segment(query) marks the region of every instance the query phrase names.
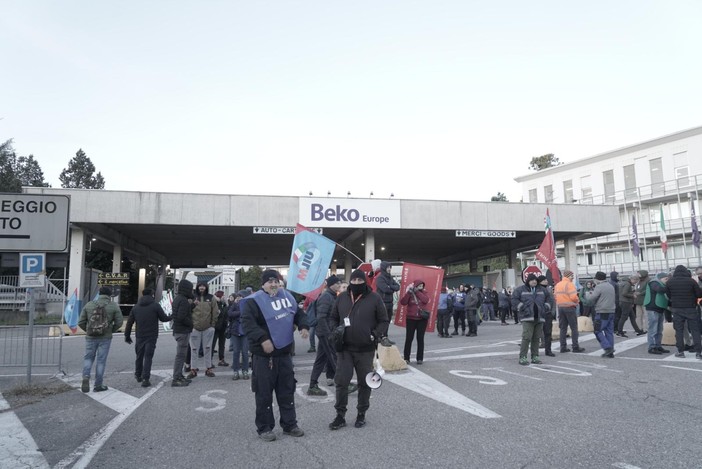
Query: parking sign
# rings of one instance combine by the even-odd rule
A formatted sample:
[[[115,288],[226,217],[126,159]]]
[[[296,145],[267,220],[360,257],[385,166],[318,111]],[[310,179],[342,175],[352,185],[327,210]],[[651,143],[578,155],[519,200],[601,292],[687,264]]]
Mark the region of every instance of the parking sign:
[[[44,287],[46,278],[46,253],[20,253],[20,287]]]

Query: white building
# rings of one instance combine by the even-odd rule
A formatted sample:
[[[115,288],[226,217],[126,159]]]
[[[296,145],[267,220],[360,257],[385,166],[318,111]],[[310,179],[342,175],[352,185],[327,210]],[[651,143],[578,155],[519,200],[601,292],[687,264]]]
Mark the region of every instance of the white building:
[[[577,243],[578,275],[593,275],[596,270],[626,272],[643,269],[655,272],[683,264],[691,268],[701,264],[700,250],[692,245],[691,208],[694,203],[697,225],[701,227],[699,197],[702,187],[702,127],[697,127],[515,178],[522,186],[523,202],[554,204],[606,204],[620,206],[621,231],[616,235],[587,239],[586,234]],[[635,217],[641,252],[639,260],[633,256],[631,240],[633,219]],[[660,238],[660,220],[661,206],[666,227],[668,246],[667,257],[662,254]],[[553,219],[554,231],[558,229],[558,221]]]

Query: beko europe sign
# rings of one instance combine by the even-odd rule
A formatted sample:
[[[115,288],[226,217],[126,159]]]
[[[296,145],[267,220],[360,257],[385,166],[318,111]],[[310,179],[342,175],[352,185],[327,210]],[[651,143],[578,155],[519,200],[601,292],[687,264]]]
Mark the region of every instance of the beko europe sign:
[[[400,217],[400,201],[396,200],[354,199],[313,198],[300,198],[300,211],[299,216],[300,224],[311,227],[348,227],[371,228],[401,228]]]

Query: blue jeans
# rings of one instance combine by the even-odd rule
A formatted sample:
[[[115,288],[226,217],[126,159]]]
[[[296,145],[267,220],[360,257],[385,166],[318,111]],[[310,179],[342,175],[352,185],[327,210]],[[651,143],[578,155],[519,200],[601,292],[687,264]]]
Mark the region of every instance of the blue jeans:
[[[84,359],[83,370],[82,374],[84,378],[90,378],[92,366],[97,356],[97,360],[95,374],[95,379],[94,386],[101,386],[103,383],[103,379],[105,368],[107,358],[111,344],[112,337],[90,337],[86,336],[86,349]]]
[[[233,352],[232,369],[236,372],[242,370],[248,371],[249,367],[249,344],[246,336],[237,336],[233,335],[230,340],[233,347]],[[241,367],[240,364],[240,357],[241,359]]]
[[[614,348],[614,335],[613,333],[614,329],[615,313],[596,313],[593,323],[594,329],[594,333],[602,348],[606,351]]]
[[[648,317],[648,349],[650,350],[657,347],[661,347],[664,319],[664,313],[660,313],[650,310],[645,310]]]

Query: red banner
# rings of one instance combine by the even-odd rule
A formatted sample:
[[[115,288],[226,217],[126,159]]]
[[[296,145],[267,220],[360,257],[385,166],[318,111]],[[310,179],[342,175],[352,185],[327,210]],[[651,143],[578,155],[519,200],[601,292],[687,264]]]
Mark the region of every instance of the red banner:
[[[404,296],[408,285],[421,279],[425,284],[425,291],[430,299],[425,308],[431,312],[431,316],[428,322],[427,329],[428,332],[434,332],[436,325],[437,308],[444,274],[444,270],[440,268],[426,266],[408,263],[404,263],[402,273],[400,293],[400,299]],[[395,325],[406,327],[407,306],[399,304],[398,305],[394,320]]]

